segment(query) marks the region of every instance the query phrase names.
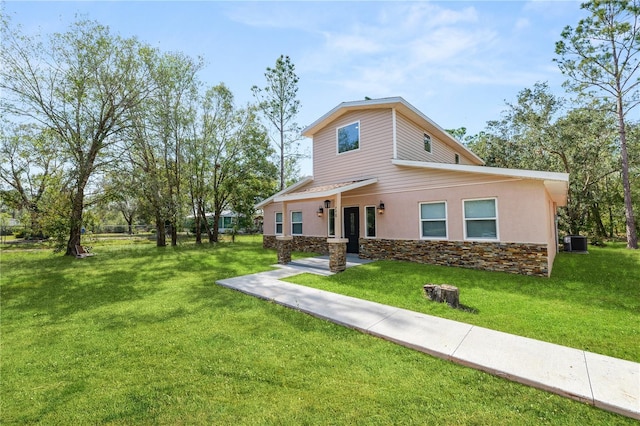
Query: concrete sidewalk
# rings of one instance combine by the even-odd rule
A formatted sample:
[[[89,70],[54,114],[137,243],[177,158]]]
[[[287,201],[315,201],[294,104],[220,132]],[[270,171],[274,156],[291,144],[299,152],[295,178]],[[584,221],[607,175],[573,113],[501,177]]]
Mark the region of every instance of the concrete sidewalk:
[[[299,259],[272,271],[217,281],[217,284],[277,303],[447,360],[593,405],[597,407],[640,420],[640,364],[467,324],[285,282],[280,279],[304,272],[330,276],[327,257]],[[347,267],[357,266],[368,261],[349,257]]]

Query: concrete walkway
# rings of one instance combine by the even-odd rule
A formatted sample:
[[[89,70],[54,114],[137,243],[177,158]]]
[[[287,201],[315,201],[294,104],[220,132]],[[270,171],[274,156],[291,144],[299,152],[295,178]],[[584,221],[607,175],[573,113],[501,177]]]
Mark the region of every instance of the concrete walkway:
[[[327,256],[297,260],[276,270],[218,281],[217,284],[277,303],[429,354],[434,356],[593,405],[597,407],[640,420],[640,364],[467,324],[281,281],[281,279],[306,272],[322,275],[330,275]],[[369,262],[349,256],[347,268]]]

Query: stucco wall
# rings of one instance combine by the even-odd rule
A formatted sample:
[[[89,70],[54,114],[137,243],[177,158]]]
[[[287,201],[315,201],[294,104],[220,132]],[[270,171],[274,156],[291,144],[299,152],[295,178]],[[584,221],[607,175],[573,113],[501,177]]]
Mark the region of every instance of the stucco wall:
[[[422,202],[446,201],[447,207],[447,218],[448,240],[464,240],[463,200],[487,198],[496,198],[498,211],[498,229],[499,241],[504,242],[538,243],[545,244],[552,242],[553,220],[544,186],[541,182],[528,180],[510,181],[437,188],[412,190],[408,188],[403,191],[384,193],[376,191],[380,184],[376,184],[342,195],[342,207],[360,206],[361,236],[364,236],[364,206],[377,205],[382,201],[386,205],[385,214],[377,216],[377,237],[392,239],[421,239],[420,233],[419,206]],[[327,236],[327,212],[320,218],[316,213],[323,200],[314,200],[303,202],[287,203],[287,228],[290,234],[290,220],[292,211],[303,211],[303,234],[311,236]],[[269,235],[275,234],[275,212],[282,211],[282,203],[273,203],[264,208],[264,234]]]
[[[303,235],[312,236],[326,237],[328,232],[327,217],[326,209],[322,217],[317,217],[317,210],[322,204],[323,199],[317,201],[295,202],[286,204],[286,214],[284,226],[286,235],[292,235],[291,230],[291,213],[297,211],[302,212],[303,220],[302,229],[303,227]],[[275,212],[283,212],[283,203],[272,203],[263,208],[264,214],[264,220],[263,233],[266,235],[275,235]]]

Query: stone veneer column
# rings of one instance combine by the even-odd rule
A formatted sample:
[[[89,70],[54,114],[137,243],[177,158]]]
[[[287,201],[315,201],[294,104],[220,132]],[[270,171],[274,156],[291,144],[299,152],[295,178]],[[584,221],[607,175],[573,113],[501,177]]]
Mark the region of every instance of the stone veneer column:
[[[330,271],[334,273],[341,272],[346,269],[346,251],[347,247],[348,239],[342,238],[330,238],[326,241],[328,242],[330,263],[329,262]]]
[[[276,239],[277,252],[278,260],[278,264],[287,264],[291,262],[291,257],[293,236],[277,236]]]

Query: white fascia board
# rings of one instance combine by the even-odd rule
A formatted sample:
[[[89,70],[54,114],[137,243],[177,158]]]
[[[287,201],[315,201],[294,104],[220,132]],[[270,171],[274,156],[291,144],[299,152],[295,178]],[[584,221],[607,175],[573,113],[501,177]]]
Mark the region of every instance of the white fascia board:
[[[254,206],[256,209],[260,209],[274,201],[275,198],[281,195],[295,190],[313,181],[313,176],[309,176],[303,178],[299,181],[292,185],[267,198]]]
[[[376,183],[378,182],[378,178],[373,178],[348,185],[324,191],[303,193],[275,196],[273,202],[280,202],[297,201],[320,198],[330,197],[340,193],[345,192]]]
[[[392,164],[399,166],[413,167],[442,170],[458,172],[463,172],[503,176],[509,177],[552,181],[569,182],[569,174],[565,173],[539,171],[520,169],[515,169],[481,166],[464,165],[443,163],[425,162],[402,160],[392,160]]]

